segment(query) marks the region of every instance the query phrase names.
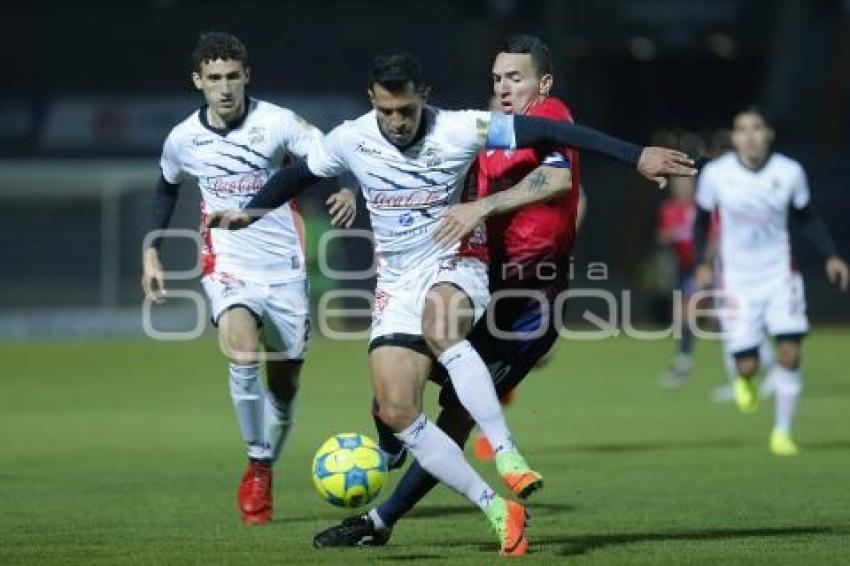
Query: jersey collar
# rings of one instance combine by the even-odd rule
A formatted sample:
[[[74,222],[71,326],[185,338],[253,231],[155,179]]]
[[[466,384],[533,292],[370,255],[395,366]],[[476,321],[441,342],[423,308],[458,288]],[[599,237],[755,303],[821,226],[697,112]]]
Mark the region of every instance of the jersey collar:
[[[736,152],[733,153],[737,162],[742,168],[751,173],[755,174],[759,173],[764,170],[771,160],[774,154],[773,152],[769,152],[762,163],[757,167],[753,169],[747,166],[740,158]]]
[[[202,105],[198,111],[198,118],[202,126],[214,133],[223,137],[227,136],[230,132],[240,128],[255,105],[255,101],[246,95],[245,106],[245,110],[242,115],[226,125],[223,129],[210,124],[207,116],[208,104]]]
[[[405,152],[416,145],[429,131],[434,121],[435,113],[434,109],[430,106],[426,105],[423,109],[423,114],[417,131],[411,142],[402,147],[394,144],[389,140],[381,129],[377,121],[377,114],[375,117],[375,125],[381,137],[391,146],[401,153]]]

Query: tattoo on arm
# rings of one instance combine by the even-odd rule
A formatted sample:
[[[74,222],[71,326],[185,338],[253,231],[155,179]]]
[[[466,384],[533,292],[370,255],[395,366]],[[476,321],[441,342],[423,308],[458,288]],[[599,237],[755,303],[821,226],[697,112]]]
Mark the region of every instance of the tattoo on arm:
[[[549,184],[549,180],[544,172],[536,169],[528,178],[528,192],[531,194],[538,194],[547,188]]]

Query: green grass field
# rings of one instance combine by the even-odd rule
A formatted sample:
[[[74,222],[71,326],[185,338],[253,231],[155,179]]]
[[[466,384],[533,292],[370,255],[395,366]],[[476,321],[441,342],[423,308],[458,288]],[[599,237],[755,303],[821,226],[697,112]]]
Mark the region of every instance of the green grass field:
[[[398,524],[389,546],[379,549],[313,550],[312,534],[348,515],[320,500],[312,486],[309,471],[313,450],[331,433],[354,430],[372,434],[365,347],[362,343],[314,342],[305,372],[297,428],[276,470],[276,520],[266,528],[240,525],[235,506],[235,487],[244,465],[243,452],[229,403],[225,364],[212,338],[192,343],[116,342],[0,345],[0,502],[0,564],[221,564],[405,562],[487,564],[496,558],[497,544],[482,515],[459,496],[440,486],[409,519]],[[528,378],[508,418],[526,453],[547,479],[547,488],[532,501],[531,563],[658,564],[848,564],[850,554],[850,332],[817,330],[805,346],[806,388],[795,432],[804,454],[783,460],[767,452],[773,402],[753,416],[741,416],[731,405],[710,403],[710,392],[723,378],[717,344],[698,344],[697,367],[691,383],[681,391],[662,391],[657,378],[672,349],[671,343],[618,340],[561,344],[553,363]],[[475,464],[496,485],[491,464]]]

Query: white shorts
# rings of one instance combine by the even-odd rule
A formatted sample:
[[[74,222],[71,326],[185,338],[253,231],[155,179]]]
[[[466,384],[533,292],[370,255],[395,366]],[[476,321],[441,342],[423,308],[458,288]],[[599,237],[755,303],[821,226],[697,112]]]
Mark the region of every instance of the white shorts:
[[[227,310],[237,306],[244,306],[256,317],[258,324],[262,329],[262,340],[265,347],[271,351],[283,353],[285,359],[302,360],[306,351],[309,334],[309,306],[307,281],[303,279],[286,283],[270,284],[243,280],[225,273],[216,272],[203,277],[201,281],[210,302],[213,325],[217,325],[220,317]]]
[[[422,343],[422,331],[421,327],[426,295],[433,286],[439,283],[449,283],[459,288],[471,299],[475,322],[481,317],[489,300],[489,293],[487,269],[484,263],[477,259],[469,257],[455,257],[427,263],[411,270],[400,277],[389,281],[382,279],[379,273],[376,287],[372,318],[370,350],[380,344]]]
[[[772,337],[788,334],[805,334],[809,329],[809,324],[807,319],[803,280],[799,273],[790,273],[786,276],[751,285],[727,286],[722,290],[725,294],[720,319],[728,351],[735,353],[759,347],[765,339],[765,332]]]

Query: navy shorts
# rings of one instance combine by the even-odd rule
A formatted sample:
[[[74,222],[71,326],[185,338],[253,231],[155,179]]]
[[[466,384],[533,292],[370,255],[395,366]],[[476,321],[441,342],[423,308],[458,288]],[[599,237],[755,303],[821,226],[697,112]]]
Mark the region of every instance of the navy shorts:
[[[473,328],[467,339],[479,353],[487,366],[495,385],[497,394],[501,397],[515,388],[550,350],[559,336],[560,326],[563,322],[563,313],[555,313],[558,295],[569,287],[566,281],[547,281],[536,285],[525,283],[510,290],[520,296],[507,296],[499,298],[496,291],[487,307],[485,314]],[[462,407],[445,369],[440,364],[435,363],[431,379],[442,386],[439,399],[442,407],[458,409]],[[518,292],[531,289],[538,297],[522,296]]]

